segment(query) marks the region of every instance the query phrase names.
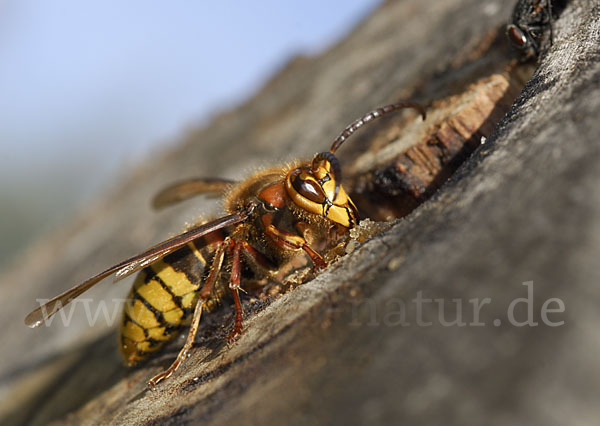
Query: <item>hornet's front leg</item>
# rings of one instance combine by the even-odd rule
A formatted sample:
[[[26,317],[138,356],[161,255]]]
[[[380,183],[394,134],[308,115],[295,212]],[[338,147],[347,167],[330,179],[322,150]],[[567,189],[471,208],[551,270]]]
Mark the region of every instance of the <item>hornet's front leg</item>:
[[[305,251],[308,256],[310,257],[317,269],[326,269],[327,264],[320,254],[310,247],[304,238],[298,235],[277,229],[271,222],[273,217],[269,215],[264,215],[262,219],[265,226],[265,233],[281,246],[289,248],[301,249]]]

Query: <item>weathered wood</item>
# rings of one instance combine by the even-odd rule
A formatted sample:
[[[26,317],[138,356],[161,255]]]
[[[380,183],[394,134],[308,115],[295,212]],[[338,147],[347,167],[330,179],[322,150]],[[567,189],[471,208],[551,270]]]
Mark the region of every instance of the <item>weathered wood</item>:
[[[378,149],[371,147],[368,152],[359,157],[349,169],[354,172],[351,196],[366,216],[375,220],[391,220],[408,214],[436,192],[443,184],[488,136],[516,98],[525,83],[508,73],[491,75],[470,85],[463,93],[436,101],[429,109],[427,123],[417,126],[413,123],[399,127],[391,142]]]
[[[152,216],[146,207],[153,194],[164,184],[199,174],[238,178],[245,170],[286,155],[297,157],[323,150],[342,127],[370,108],[408,97],[430,102],[462,93],[467,85],[498,71],[494,58],[507,53],[499,47],[491,57],[477,51],[495,35],[510,14],[510,5],[502,1],[451,0],[439,2],[408,1],[386,3],[341,43],[321,56],[295,61],[246,105],[220,117],[206,129],[188,134],[180,147],[136,171],[117,191],[83,212],[71,225],[40,243],[0,278],[0,291],[6,302],[1,311],[3,355],[0,361],[2,424],[44,424],[56,418],[62,423],[147,424],[151,423],[266,424],[595,424],[600,415],[596,400],[600,390],[598,322],[600,234],[600,157],[598,112],[600,104],[600,11],[597,2],[572,0],[554,27],[554,44],[519,97],[486,140],[433,198],[312,280],[269,304],[245,302],[249,309],[246,334],[230,348],[222,342],[232,310],[225,308],[205,318],[193,355],[176,376],[152,392],[145,389],[146,380],[173,360],[178,344],[138,369],[126,370],[117,358],[115,331],[103,324],[90,329],[81,304],[75,312],[70,326],[27,330],[21,320],[38,297],[49,297],[117,261],[179,230],[181,223],[214,206],[205,200],[187,203]],[[514,327],[507,322],[507,308],[516,298],[527,297],[526,281],[532,281],[536,327]],[[363,132],[339,151],[345,165],[367,148],[375,133],[403,117],[394,117]],[[465,322],[474,322],[469,300],[490,298],[478,317],[484,326],[444,326],[437,316],[456,317],[456,298],[462,301]],[[566,310],[549,316],[566,323],[558,327],[543,326],[538,312],[548,298],[561,298]],[[125,296],[128,283],[103,284],[89,294],[97,301]],[[424,304],[418,309],[415,298],[443,300]],[[416,325],[420,316],[432,326]],[[470,67],[480,59],[486,66]],[[527,313],[517,310],[519,320]]]

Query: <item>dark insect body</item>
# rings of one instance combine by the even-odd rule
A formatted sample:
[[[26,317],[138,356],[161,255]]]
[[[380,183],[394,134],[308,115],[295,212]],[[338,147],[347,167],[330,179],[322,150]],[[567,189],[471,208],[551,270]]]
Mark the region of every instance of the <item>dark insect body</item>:
[[[365,124],[385,114],[404,108],[415,108],[425,117],[424,108],[412,103],[399,103],[375,109],[351,124],[335,139],[329,151],[316,154],[312,161],[300,161],[277,168],[261,171],[241,182],[213,179],[191,179],[170,186],[156,196],[154,206],[162,207],[199,194],[225,194],[224,208],[227,214],[221,218],[194,226],[186,231],[108,269],[52,299],[30,313],[24,322],[31,327],[38,326],[92,286],[114,273],[118,280],[139,271],[125,306],[120,334],[120,348],[126,364],[135,365],[176,337],[184,325],[191,324],[185,344],[170,367],[150,380],[148,385],[153,386],[172,375],[186,357],[193,344],[203,312],[210,312],[224,296],[232,296],[235,308],[234,326],[227,339],[233,339],[242,332],[243,313],[239,292],[254,285],[261,285],[258,281],[271,278],[290,261],[304,253],[318,270],[328,266],[320,252],[329,252],[339,244],[358,223],[358,211],[341,184],[341,167],[334,153],[350,135]]]
[[[511,21],[506,29],[507,36],[512,45],[520,54],[521,60],[525,61],[539,57],[544,54],[552,44],[553,35],[552,28],[553,21],[557,18],[566,5],[567,0],[518,0],[513,10]]]

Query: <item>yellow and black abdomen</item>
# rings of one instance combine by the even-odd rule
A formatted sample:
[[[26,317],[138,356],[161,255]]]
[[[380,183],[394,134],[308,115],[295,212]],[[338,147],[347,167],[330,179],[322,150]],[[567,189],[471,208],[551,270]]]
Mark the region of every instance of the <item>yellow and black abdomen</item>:
[[[181,328],[190,318],[196,303],[198,292],[206,276],[212,257],[212,244],[221,239],[221,235],[210,235],[214,238],[201,239],[194,244],[193,242],[145,268],[138,273],[125,305],[120,335],[120,344],[121,352],[127,365],[134,365],[147,357],[150,353],[158,350],[179,334]]]

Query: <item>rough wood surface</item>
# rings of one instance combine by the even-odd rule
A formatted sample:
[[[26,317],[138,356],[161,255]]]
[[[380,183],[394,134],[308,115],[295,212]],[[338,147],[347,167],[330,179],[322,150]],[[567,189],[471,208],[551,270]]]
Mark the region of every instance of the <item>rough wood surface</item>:
[[[410,96],[427,103],[463,92],[466,85],[494,72],[503,49],[488,57],[478,51],[508,18],[511,4],[502,1],[452,0],[437,2],[408,1],[386,3],[342,42],[320,57],[297,59],[247,104],[218,118],[205,129],[189,133],[178,148],[140,168],[117,189],[80,214],[73,223],[38,244],[0,277],[3,356],[0,360],[2,424],[90,423],[119,424],[495,424],[596,424],[600,414],[596,398],[600,392],[599,339],[600,225],[600,121],[600,11],[597,1],[572,0],[554,27],[554,44],[508,112],[483,144],[434,196],[388,230],[363,245],[311,281],[267,305],[250,302],[246,334],[230,348],[222,342],[232,313],[228,307],[206,318],[192,356],[175,377],[154,391],[145,390],[145,380],[173,360],[178,344],[138,369],[126,370],[119,361],[114,330],[100,322],[91,329],[80,304],[68,328],[58,324],[31,331],[21,324],[26,312],[35,307],[36,298],[52,296],[114,262],[176,232],[200,212],[217,211],[207,199],[190,202],[155,215],[148,212],[148,200],[163,184],[198,174],[238,178],[253,168],[323,150],[342,127],[370,108]],[[545,300],[560,297],[566,309],[550,318],[566,321],[561,327],[508,325],[507,308],[514,299],[528,296],[523,282],[532,281],[535,321]],[[438,316],[456,317],[455,299],[463,300],[464,320],[474,321],[466,306],[475,299],[491,299],[479,316],[484,326],[445,326]],[[106,283],[89,292],[96,302],[125,297],[128,283]],[[366,149],[377,125],[340,150],[344,164]],[[434,303],[425,303],[420,311],[412,301],[418,297],[446,301],[444,312]],[[433,324],[417,326],[417,318]]]
[[[462,93],[434,102],[429,109],[426,123],[399,126],[392,140],[379,149],[372,145],[368,151],[357,158],[349,168],[353,177],[351,195],[365,216],[375,220],[390,220],[407,215],[437,191],[458,168],[488,136],[516,98],[524,83],[508,72],[490,75],[472,84]]]

